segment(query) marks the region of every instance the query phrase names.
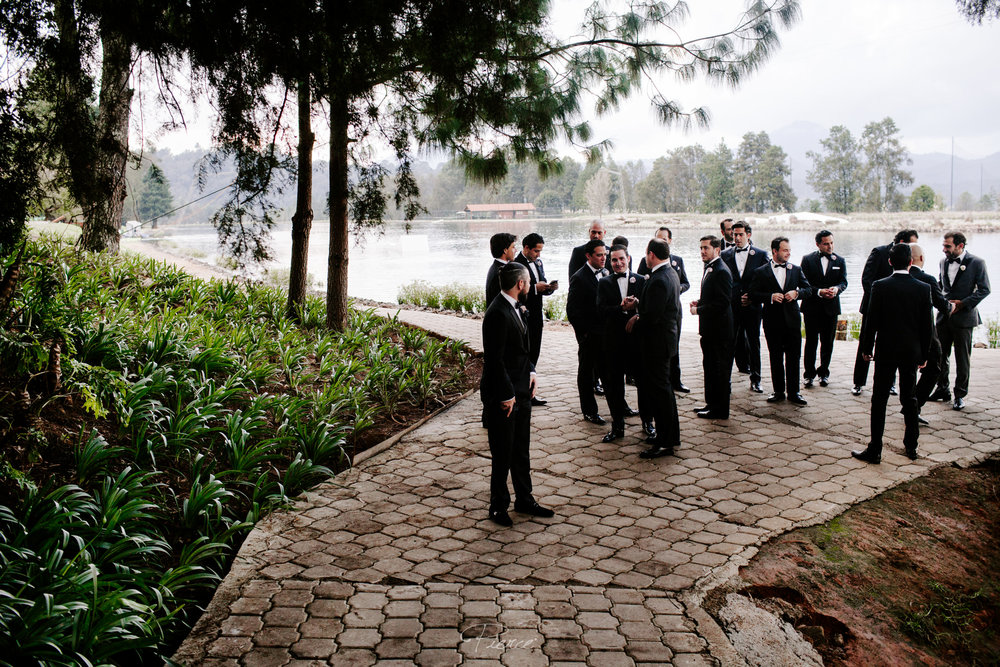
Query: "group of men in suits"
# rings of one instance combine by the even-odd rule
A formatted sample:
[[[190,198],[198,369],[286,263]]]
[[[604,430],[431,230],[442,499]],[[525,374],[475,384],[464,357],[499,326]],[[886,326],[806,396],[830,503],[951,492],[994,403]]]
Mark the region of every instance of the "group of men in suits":
[[[769,253],[752,244],[749,224],[727,219],[720,224],[721,238],[707,234],[698,242],[703,264],[700,299],[689,302],[690,313],[698,317],[705,383],[705,405],[695,410],[699,418],[729,419],[732,365],[750,376],[750,391],[761,393],[760,328],[768,345],[772,391],[766,401],[807,405],[800,389],[803,317],[806,331],[803,380],[806,388],[828,385],[841,296],[848,285],[846,261],[835,254],[833,234],[825,229],[815,235],[816,251],[804,256],[800,266],[790,263],[790,241],[782,235],[771,240]],[[671,231],[663,226],[649,242],[635,273],[624,237],[605,245],[603,223],[595,222],[589,229],[590,240],[573,250],[566,312],[578,341],[578,391],[584,420],[603,425],[593,390],[600,379],[611,415],[611,429],[602,440],[609,443],[624,436],[625,418],[639,413],[648,446],[639,456],[651,459],[672,454],[680,441],[675,391],[680,388],[678,346],[681,317],[680,295],[690,286],[682,259],[670,253]],[[968,387],[972,328],[982,322],[975,307],[990,292],[984,261],[965,251],[966,238],[960,232],[946,234],[938,280],[922,272],[923,253],[914,230],[903,230],[891,244],[873,249],[863,274],[862,331],[852,393],[860,395],[871,360],[875,361],[870,445],[852,456],[873,463],[880,462],[886,403],[898,376],[906,430],[904,444],[908,456],[916,458],[917,429],[925,400],[950,400],[948,357],[954,347],[957,367],[954,409],[963,409]],[[514,235],[499,233],[490,240],[494,260],[487,277],[488,310],[483,322],[484,367],[481,391],[493,460],[490,519],[509,526],[507,476],[513,478],[516,511],[551,517],[532,497],[528,448],[531,407],[546,404],[536,396],[534,368],[539,356],[543,320],[542,298],[558,289],[558,281],[547,281],[540,257],[545,241],[536,233],[525,236],[518,254]],[[639,411],[630,408],[625,399],[626,378],[636,378]],[[937,327],[931,326],[930,308],[938,310]]]

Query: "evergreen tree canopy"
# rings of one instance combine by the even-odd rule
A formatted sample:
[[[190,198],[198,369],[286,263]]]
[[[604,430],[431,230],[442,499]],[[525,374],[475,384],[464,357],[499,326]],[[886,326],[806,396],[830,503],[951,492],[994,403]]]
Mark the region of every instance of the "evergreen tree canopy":
[[[790,172],[787,162],[787,154],[778,146],[772,145],[766,132],[750,133],[744,135],[738,150],[734,167],[735,179],[735,194],[739,210],[761,213],[773,211],[790,211],[794,205],[795,197],[787,181]]]
[[[831,128],[829,136],[821,141],[823,150],[819,153],[811,151],[807,152],[807,157],[813,161],[813,168],[808,172],[807,181],[822,197],[827,210],[846,214],[855,210],[860,202],[861,178],[861,163],[858,144],[845,126],[839,125]]]
[[[933,210],[935,203],[936,197],[935,193],[931,187],[927,185],[920,185],[913,191],[908,199],[906,209],[913,211],[928,211]]]
[[[163,171],[153,162],[143,177],[142,188],[138,202],[138,214],[143,222],[150,221],[153,228],[157,227],[158,219],[166,216],[174,207],[173,199],[170,191],[170,187]]]
[[[898,135],[899,131],[892,118],[887,117],[879,122],[872,122],[866,125],[862,134],[860,145],[865,158],[864,173],[864,202],[867,210],[878,211],[896,211],[901,210],[904,198],[899,189],[912,183],[913,179],[911,173],[904,170],[904,165],[913,164]]]

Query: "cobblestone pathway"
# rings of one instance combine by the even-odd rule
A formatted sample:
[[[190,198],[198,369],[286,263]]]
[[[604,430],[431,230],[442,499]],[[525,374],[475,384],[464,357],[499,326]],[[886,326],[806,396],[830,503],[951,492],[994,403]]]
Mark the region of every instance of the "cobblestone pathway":
[[[1000,449],[1000,410],[990,385],[1000,376],[1000,353],[975,349],[969,406],[961,414],[938,402],[923,410],[933,425],[922,430],[918,462],[902,456],[902,419],[891,402],[882,465],[873,467],[854,461],[848,452],[867,442],[870,393],[855,398],[848,391],[856,344],[836,343],[831,387],[805,390],[808,407],[765,403],[765,395],[750,394],[745,376],[734,374],[732,420],[707,422],[691,413],[703,401],[697,334],[685,330],[681,343],[684,380],[694,391],[680,398],[682,445],[676,456],[643,462],[638,418],[630,419],[625,439],[607,445],[599,442],[606,429],[582,421],[575,386],[575,341],[570,328],[550,324],[544,335],[538,394],[550,402],[533,412],[532,459],[536,498],[558,515],[544,521],[514,513],[515,526],[503,530],[487,521],[489,458],[478,393],[428,421],[392,446],[304,496],[294,509],[276,514],[255,528],[207,612],[175,657],[191,665],[529,665],[740,664],[723,633],[697,604],[704,589],[731,576],[768,538],[794,527],[817,523],[943,462],[974,462]],[[403,310],[400,319],[466,341],[479,350],[481,321]]]

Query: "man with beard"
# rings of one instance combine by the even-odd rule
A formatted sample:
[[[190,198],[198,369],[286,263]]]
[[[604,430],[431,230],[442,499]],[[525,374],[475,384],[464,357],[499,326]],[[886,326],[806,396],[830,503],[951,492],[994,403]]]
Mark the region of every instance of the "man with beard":
[[[698,417],[709,419],[729,419],[734,328],[731,304],[732,277],[726,264],[720,260],[721,240],[709,234],[700,239],[700,252],[704,267],[700,298],[691,302],[690,307],[691,314],[698,316],[702,350],[706,406],[696,411]]]
[[[735,331],[734,354],[735,362],[739,372],[750,374],[750,390],[756,393],[761,393],[761,366],[760,337],[762,310],[760,303],[750,297],[750,288],[754,271],[768,263],[768,255],[766,251],[751,244],[751,227],[743,221],[738,221],[732,225],[733,238],[736,245],[723,251],[721,257],[729,269],[733,279],[733,285],[731,299]]]
[[[830,367],[838,317],[841,312],[840,295],[848,286],[846,263],[843,257],[833,254],[834,241],[833,234],[827,230],[821,230],[815,237],[817,251],[803,257],[801,265],[803,273],[814,290],[810,297],[801,302],[806,336],[804,358],[804,379],[806,388],[813,387],[814,378],[819,377],[820,386],[825,387],[829,384]],[[820,353],[820,365],[816,366],[817,346]]]
[[[529,269],[530,284],[525,301],[528,311],[528,325],[530,344],[530,353],[532,365],[537,365],[540,351],[544,321],[543,296],[551,295],[558,287],[558,281],[547,282],[540,255],[544,247],[544,240],[540,234],[532,233],[524,237],[522,241],[522,251],[514,260]],[[533,405],[539,406],[546,405],[546,401],[534,396],[531,400]]]

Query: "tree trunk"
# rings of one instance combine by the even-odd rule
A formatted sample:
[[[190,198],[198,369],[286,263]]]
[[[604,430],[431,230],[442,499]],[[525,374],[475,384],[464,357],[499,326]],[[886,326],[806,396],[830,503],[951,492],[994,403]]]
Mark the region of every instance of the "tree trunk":
[[[120,228],[126,193],[126,166],[128,154],[128,127],[131,101],[133,92],[128,85],[132,59],[130,45],[124,35],[102,23],[101,34],[103,57],[96,134],[96,149],[94,169],[95,187],[81,203],[85,218],[81,242],[85,250],[119,252]]]
[[[306,295],[309,241],[313,218],[312,201],[312,153],[314,142],[314,135],[311,129],[311,99],[308,78],[298,81],[298,108],[299,133],[297,191],[296,210],[292,218],[292,244],[287,311],[290,318],[296,319],[296,308],[304,305]]]
[[[349,118],[348,99],[330,89],[330,187],[329,198],[330,220],[330,236],[328,262],[326,323],[329,328],[339,331],[345,327],[348,320],[347,291],[348,285],[349,236],[348,211],[348,126]]]

